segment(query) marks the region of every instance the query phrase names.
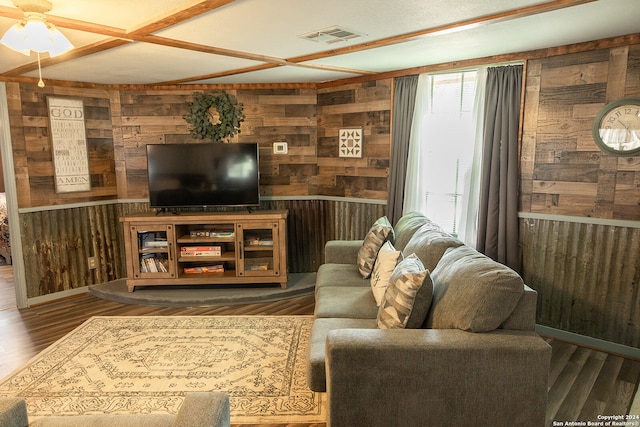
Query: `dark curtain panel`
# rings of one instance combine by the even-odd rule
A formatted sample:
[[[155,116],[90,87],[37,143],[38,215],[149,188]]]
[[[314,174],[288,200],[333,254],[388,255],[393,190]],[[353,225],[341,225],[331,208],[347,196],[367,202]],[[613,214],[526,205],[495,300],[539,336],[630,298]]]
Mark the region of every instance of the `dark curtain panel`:
[[[484,127],[482,169],[480,188],[477,249],[491,258],[520,272],[521,262],[518,233],[518,190],[519,186],[518,137],[523,66],[519,65],[488,68],[487,73]]]
[[[402,216],[402,209],[403,205],[409,141],[415,105],[416,92],[418,81],[418,75],[395,78],[392,118],[392,146],[390,162],[390,174],[387,205],[387,216],[392,225]]]

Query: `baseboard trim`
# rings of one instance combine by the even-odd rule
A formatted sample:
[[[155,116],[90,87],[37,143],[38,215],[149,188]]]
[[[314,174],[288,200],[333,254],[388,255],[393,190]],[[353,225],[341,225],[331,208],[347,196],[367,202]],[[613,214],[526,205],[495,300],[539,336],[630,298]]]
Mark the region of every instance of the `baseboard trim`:
[[[582,335],[575,333],[561,330],[541,325],[536,325],[536,332],[541,335],[559,340],[605,352],[638,361],[640,361],[640,349],[604,340]]]
[[[40,304],[51,302],[64,298],[88,292],[90,288],[87,286],[78,288],[57,292],[50,294],[29,298],[27,300],[27,307]]]

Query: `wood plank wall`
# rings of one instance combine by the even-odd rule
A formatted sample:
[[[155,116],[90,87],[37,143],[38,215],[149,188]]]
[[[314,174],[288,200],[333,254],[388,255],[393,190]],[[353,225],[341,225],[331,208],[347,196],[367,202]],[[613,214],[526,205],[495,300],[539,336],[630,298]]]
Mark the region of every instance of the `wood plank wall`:
[[[237,90],[238,101],[243,102],[246,119],[242,126],[242,131],[238,136],[239,142],[258,142],[260,149],[260,190],[262,196],[295,196],[317,194],[318,169],[316,152],[317,142],[317,95],[315,89],[287,89]],[[288,154],[273,154],[273,142],[287,142]]]
[[[353,197],[386,200],[387,194],[391,140],[391,97],[392,79],[379,80],[322,89],[318,90],[318,194],[330,196]],[[340,158],[338,152],[338,142],[339,128],[363,127],[363,157],[358,159],[350,158]]]
[[[591,137],[591,128],[595,115],[607,103],[625,96],[640,96],[640,44],[612,49],[605,49],[527,62],[527,75],[522,157],[522,211],[604,218],[640,220],[640,157],[615,157],[600,151]]]
[[[640,96],[640,44],[528,61],[521,162],[521,211],[542,216],[521,220],[521,241],[523,253],[525,281],[539,292],[538,322],[545,325],[635,347],[640,346],[640,277],[640,254],[638,228],[594,225],[589,218],[640,221],[640,157],[614,157],[600,151],[591,137],[591,126],[598,111],[607,103],[625,96]]]
[[[117,200],[148,198],[145,145],[153,143],[193,143],[183,117],[193,96],[193,90],[133,90],[111,91],[48,87],[43,91],[33,85],[8,83],[12,135],[18,187],[19,209],[29,208],[28,212],[20,214],[28,287],[27,296],[31,298],[121,278],[126,273],[121,228],[118,219],[123,214],[149,211],[148,203],[121,203]],[[233,142],[258,142],[261,149],[261,196],[309,196],[326,194],[386,199],[386,177],[388,173],[390,135],[389,100],[391,79],[382,82],[353,85],[324,91],[325,106],[325,124],[345,126],[357,124],[365,127],[366,159],[339,159],[340,168],[327,167],[337,156],[337,127],[324,131],[322,179],[317,154],[318,147],[317,90],[295,84],[291,88],[229,90],[244,106],[246,118]],[[362,238],[374,220],[383,215],[384,205],[345,201],[309,200],[264,201],[262,208],[289,209],[289,272],[315,271],[322,262],[324,243],[333,238]],[[55,195],[45,98],[50,94],[82,98],[86,108],[92,179],[92,192],[67,195]],[[95,206],[47,210],[45,206],[102,201]],[[288,142],[288,155],[273,155],[273,142]],[[97,256],[99,269],[87,270],[88,256]],[[323,193],[319,183],[332,182]]]
[[[234,95],[244,106],[245,120],[241,125],[241,133],[232,138],[232,142],[258,142],[260,151],[261,196],[282,195],[304,195],[315,194],[317,169],[316,162],[316,89],[295,89],[245,90],[228,90],[229,94]],[[121,139],[116,138],[116,161],[120,198],[148,198],[146,162],[146,144],[204,142],[190,138],[187,124],[182,117],[188,110],[187,103],[193,100],[193,91],[177,90],[173,91],[123,91],[112,94],[114,128],[121,124]],[[272,142],[287,142],[289,152],[285,155],[273,155]]]
[[[48,86],[42,89],[30,84],[7,83],[7,92],[17,191],[19,208],[24,208],[106,200],[114,198],[117,194],[112,127],[108,92],[103,90],[90,90]],[[86,118],[85,123],[91,180],[91,192],[56,194],[55,185],[54,168],[49,135],[49,123],[46,98],[51,95],[81,99],[84,105]]]

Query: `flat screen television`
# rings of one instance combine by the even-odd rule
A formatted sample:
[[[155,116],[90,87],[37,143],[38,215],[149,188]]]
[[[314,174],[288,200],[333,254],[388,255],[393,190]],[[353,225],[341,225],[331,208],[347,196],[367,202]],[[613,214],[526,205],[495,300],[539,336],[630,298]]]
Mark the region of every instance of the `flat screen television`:
[[[147,144],[147,158],[150,207],[166,209],[224,206],[258,206],[260,202],[259,193],[259,152],[257,143],[192,143],[188,144]]]

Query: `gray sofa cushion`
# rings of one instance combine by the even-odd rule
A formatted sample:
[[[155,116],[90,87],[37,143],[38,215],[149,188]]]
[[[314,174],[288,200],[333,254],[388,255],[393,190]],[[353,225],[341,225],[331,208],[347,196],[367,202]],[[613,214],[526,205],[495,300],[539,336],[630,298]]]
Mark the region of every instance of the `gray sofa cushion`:
[[[524,291],[512,313],[499,328],[510,330],[517,330],[534,331],[536,323],[537,292],[525,284],[524,287]]]
[[[415,254],[411,254],[399,263],[393,272],[391,278],[391,282],[385,294],[377,314],[377,326],[382,329],[400,329],[404,328],[413,329],[421,327],[427,315],[431,302],[433,291],[433,286],[428,272]]]
[[[510,316],[524,292],[524,284],[520,276],[509,268],[466,246],[448,249],[431,275],[434,287],[433,302],[426,321],[426,327],[436,329],[460,329],[473,332],[485,332],[495,330]]]
[[[0,397],[0,426],[7,427],[24,427],[28,425],[28,420],[26,402],[21,398]]]
[[[136,414],[130,414],[114,415],[108,414],[106,415],[86,415],[64,416],[55,416],[43,417],[36,419],[29,423],[29,427],[172,427],[175,416],[168,414],[146,414],[142,415]]]
[[[369,279],[363,279],[360,274],[358,268],[355,264],[324,264],[319,267],[316,277],[316,285],[315,289],[317,293],[320,288],[327,287],[342,286],[365,287],[369,290],[371,290]]]
[[[324,263],[353,264],[357,263],[357,255],[362,245],[363,240],[330,240],[325,245],[324,257],[325,257]]]
[[[100,414],[65,416],[49,416],[39,417],[31,421],[28,425],[34,427],[146,427],[230,427],[230,406],[229,397],[225,392],[195,392],[187,393],[177,414],[152,414],[148,413],[132,414]],[[16,427],[27,427],[27,415],[26,408],[21,418],[25,421],[14,426]],[[12,426],[15,424],[8,424],[0,423],[1,426]],[[2,409],[2,402],[0,402],[0,409]]]
[[[230,403],[228,394],[223,392],[195,392],[188,393],[174,421],[172,427],[228,427],[230,424]]]
[[[334,286],[321,288],[316,291],[316,302],[314,314],[316,318],[327,318],[331,317],[340,318],[375,319],[378,311],[378,308],[376,304],[370,287],[347,287]]]
[[[422,213],[416,212],[409,212],[399,219],[394,227],[394,245],[397,250],[403,251],[409,241],[417,230],[430,221]]]
[[[414,233],[412,237],[403,250],[403,255],[407,256],[414,252],[420,258],[426,269],[432,272],[440,260],[443,254],[448,248],[462,246],[463,243],[449,234],[442,230],[439,226],[432,222],[428,221]]]
[[[326,392],[325,348],[327,335],[332,330],[353,328],[358,329],[377,329],[375,318],[371,319],[326,318],[316,318],[313,323],[310,337],[309,350],[309,357],[307,365],[307,382],[311,390],[318,392]]]
[[[378,252],[386,240],[394,241],[394,234],[393,229],[387,217],[385,216],[378,219],[372,226],[366,235],[357,256],[357,264],[360,272],[363,278],[369,278],[372,272],[373,268]]]

